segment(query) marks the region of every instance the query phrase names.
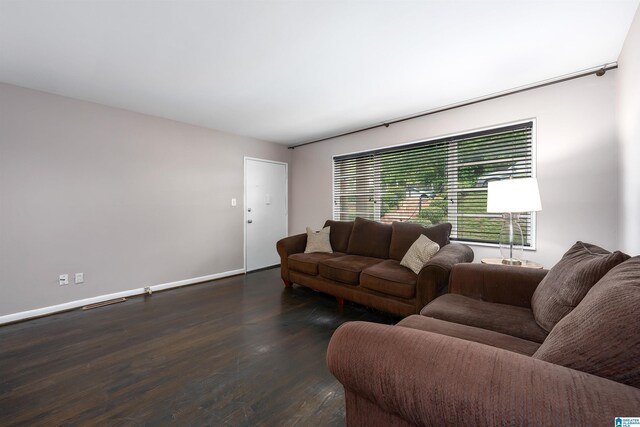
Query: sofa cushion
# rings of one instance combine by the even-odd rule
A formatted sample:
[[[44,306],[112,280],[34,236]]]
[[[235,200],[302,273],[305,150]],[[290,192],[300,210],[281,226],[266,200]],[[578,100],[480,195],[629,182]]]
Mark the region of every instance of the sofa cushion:
[[[640,256],[636,256],[618,265],[608,272],[588,293],[576,308],[557,324],[533,357],[636,387],[640,387],[640,322],[638,318],[638,309],[640,305]]]
[[[325,227],[319,231],[313,231],[310,227],[306,227],[307,237],[306,247],[304,253],[332,253],[333,251],[330,242],[330,227]]]
[[[338,221],[326,220],[324,227],[331,227],[330,236],[330,240],[331,246],[334,251],[346,253],[354,224],[354,221]]]
[[[392,229],[390,225],[357,217],[354,222],[353,229],[349,241],[347,252],[349,254],[385,259],[387,259],[389,254],[389,247]]]
[[[531,304],[536,321],[540,326],[548,332],[565,316],[577,306],[592,286],[612,268],[630,257],[619,251],[612,253],[597,246],[578,241],[565,253],[560,261],[548,271],[549,272],[537,287],[532,297]]]
[[[318,269],[320,276],[330,280],[341,282],[346,284],[355,285],[359,285],[360,275],[361,271],[370,266],[383,261],[382,259],[369,257],[365,257],[357,255],[346,255],[339,257],[331,258],[320,261]]]
[[[543,342],[548,334],[536,322],[530,309],[511,305],[492,303],[456,294],[445,294],[435,299],[421,310],[420,314],[425,316],[490,330],[539,343]]]
[[[445,335],[479,343],[529,356],[533,355],[540,346],[540,344],[535,342],[523,339],[489,330],[418,315],[417,315],[406,317],[396,325]]]
[[[299,253],[293,254],[288,257],[288,265],[290,270],[291,270],[310,275],[318,275],[318,263],[323,260],[339,257],[344,255],[344,253],[334,252],[332,253]]]
[[[365,288],[389,295],[409,299],[415,297],[417,279],[417,275],[407,268],[401,266],[399,262],[395,260],[387,260],[368,267],[363,270],[360,278],[360,285]]]
[[[449,237],[452,227],[451,223],[444,223],[429,227],[425,227],[419,224],[404,222],[393,222],[391,239],[389,247],[389,258],[401,261],[411,246],[418,238],[422,233],[431,240],[438,244],[441,248],[449,243]]]

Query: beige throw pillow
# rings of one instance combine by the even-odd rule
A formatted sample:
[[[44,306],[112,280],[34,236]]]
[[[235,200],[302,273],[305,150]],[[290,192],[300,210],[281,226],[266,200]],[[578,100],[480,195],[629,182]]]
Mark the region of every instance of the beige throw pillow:
[[[420,235],[416,241],[414,242],[400,262],[401,265],[411,269],[414,273],[419,274],[420,271],[429,260],[439,251],[440,247],[437,243],[434,242],[424,235]]]
[[[326,227],[319,231],[314,231],[309,227],[306,228],[307,234],[307,242],[306,247],[304,253],[333,253],[330,241],[330,227]]]

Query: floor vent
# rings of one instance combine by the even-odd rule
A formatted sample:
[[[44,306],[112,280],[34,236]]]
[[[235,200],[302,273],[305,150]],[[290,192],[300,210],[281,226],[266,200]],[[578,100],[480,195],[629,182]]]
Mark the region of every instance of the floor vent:
[[[127,301],[126,300],[126,298],[122,297],[124,298],[120,298],[101,302],[84,306],[83,305],[82,310],[88,310],[96,308],[105,306],[119,303]]]

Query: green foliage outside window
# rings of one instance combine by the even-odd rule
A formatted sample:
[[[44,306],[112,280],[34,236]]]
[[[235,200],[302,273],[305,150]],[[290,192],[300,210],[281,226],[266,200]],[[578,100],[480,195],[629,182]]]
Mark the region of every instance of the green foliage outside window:
[[[461,240],[497,241],[501,223],[499,215],[486,214],[487,182],[494,180],[531,176],[531,127],[452,141],[444,140],[375,153],[347,160],[342,170],[335,169],[340,197],[336,201],[341,219],[353,219],[355,215],[388,222],[395,220],[407,221],[430,225],[446,222],[454,223],[454,237]],[[522,228],[526,235],[529,222]]]

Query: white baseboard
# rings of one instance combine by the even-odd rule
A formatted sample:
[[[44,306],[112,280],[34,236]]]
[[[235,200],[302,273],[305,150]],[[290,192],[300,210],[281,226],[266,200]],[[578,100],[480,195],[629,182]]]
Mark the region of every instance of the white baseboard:
[[[244,268],[235,270],[219,273],[178,281],[162,284],[154,285],[150,287],[152,291],[159,291],[179,287],[212,280],[228,277],[245,273]]]
[[[135,289],[78,300],[56,305],[0,316],[0,325],[56,313],[73,309],[88,305],[120,298],[124,298],[144,294],[146,289],[143,287]],[[235,270],[198,277],[189,279],[150,286],[152,291],[160,291],[179,287],[223,278],[241,274],[245,272],[244,268]]]

